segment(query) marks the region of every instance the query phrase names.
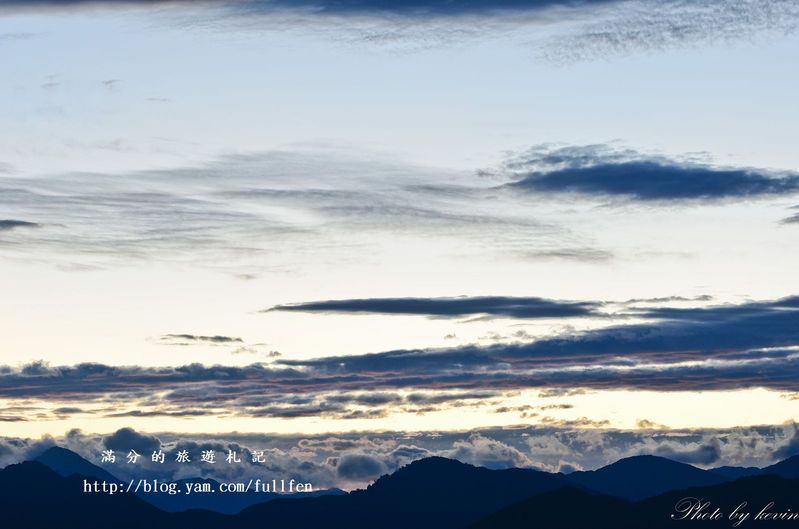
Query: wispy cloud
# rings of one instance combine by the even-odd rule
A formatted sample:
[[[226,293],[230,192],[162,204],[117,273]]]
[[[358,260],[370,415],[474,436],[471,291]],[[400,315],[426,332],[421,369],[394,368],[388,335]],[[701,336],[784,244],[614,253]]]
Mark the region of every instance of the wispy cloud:
[[[576,224],[564,208],[591,207],[592,201],[657,204],[713,204],[799,194],[799,175],[755,169],[718,167],[693,160],[671,159],[600,145],[559,148],[537,147],[512,157],[487,178],[483,173],[434,169],[363,154],[356,156],[345,149],[277,151],[223,157],[203,165],[123,174],[76,173],[38,177],[4,175],[0,183],[0,206],[14,219],[33,219],[44,228],[16,240],[5,255],[82,269],[124,266],[139,260],[194,261],[207,266],[223,262],[230,272],[248,278],[266,268],[313,266],[320,258],[334,264],[358,254],[368,261],[400,236],[426,244],[437,239],[459,243],[459,251],[495,258],[529,261],[558,260],[600,267],[616,257],[619,248],[598,248],[584,227]],[[547,196],[549,201],[529,199]]]
[[[295,270],[313,249],[315,263],[320,259],[351,259],[354,251],[367,255],[391,241],[394,236],[457,239],[467,247],[505,251],[518,248],[551,250],[586,242],[561,227],[537,221],[528,208],[481,198],[486,184],[472,174],[421,167],[367,155],[354,156],[343,149],[312,151],[276,151],[223,157],[204,165],[124,174],[77,173],[40,177],[4,177],[0,183],[0,208],[21,218],[39,218],[48,228],[15,244],[13,251],[20,257],[97,266],[117,266],[144,259],[183,260],[224,263],[240,274],[253,274],[247,263],[254,261],[278,268],[288,259]],[[426,185],[440,179],[460,184],[458,191]]]
[[[570,261],[588,263],[600,263],[608,261],[614,257],[612,252],[596,248],[585,247],[581,248],[565,247],[563,248],[553,249],[531,250],[516,252],[520,259],[532,261]]]
[[[557,62],[580,60],[675,47],[746,41],[758,36],[777,36],[794,33],[799,25],[799,8],[792,0],[745,0],[732,3],[724,0],[704,0],[693,2],[674,0],[475,0],[413,0],[409,2],[384,2],[373,0],[11,0],[0,4],[0,12],[74,11],[84,9],[150,9],[177,18],[176,24],[184,28],[222,27],[247,31],[299,29],[314,30],[336,39],[409,50],[417,50],[463,42],[501,37],[536,49],[539,56]]]
[[[745,0],[733,2],[722,0],[701,0],[689,2],[666,0],[629,0],[606,6],[602,9],[595,9],[592,17],[582,19],[541,44],[541,54],[556,62],[597,59],[603,57],[684,47],[703,47],[723,44],[728,46],[736,43],[775,39],[796,33],[799,28],[799,6],[791,0]]]
[[[7,32],[5,33],[0,33],[0,42],[7,41],[17,41],[28,40],[38,36],[34,33],[26,32]]]
[[[794,224],[799,223],[799,212],[788,217],[783,219],[782,222],[784,224]],[[799,206],[795,206],[791,209],[799,209]]]

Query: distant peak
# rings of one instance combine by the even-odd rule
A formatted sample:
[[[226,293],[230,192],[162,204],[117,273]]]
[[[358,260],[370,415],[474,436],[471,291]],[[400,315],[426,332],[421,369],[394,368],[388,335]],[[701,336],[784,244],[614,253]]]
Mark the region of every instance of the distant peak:
[[[41,453],[38,457],[53,455],[71,456],[80,457],[78,454],[70,450],[56,445],[48,448]]]
[[[632,456],[620,459],[613,463],[606,466],[615,466],[638,465],[644,464],[651,465],[666,465],[691,466],[674,460],[659,456],[645,454],[641,455]]]
[[[45,463],[59,461],[85,462],[88,463],[84,458],[74,451],[58,446],[53,446],[48,448],[33,459],[33,460]]]
[[[410,462],[405,468],[433,467],[431,466],[440,467],[444,466],[451,467],[471,467],[474,466],[457,460],[439,456],[432,456]]]

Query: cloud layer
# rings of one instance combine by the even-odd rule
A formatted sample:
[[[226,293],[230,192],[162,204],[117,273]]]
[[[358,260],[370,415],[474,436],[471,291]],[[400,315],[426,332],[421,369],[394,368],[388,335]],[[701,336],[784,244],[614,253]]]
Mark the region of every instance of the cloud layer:
[[[241,277],[251,277],[262,271],[318,265],[320,257],[332,264],[360,255],[365,260],[395,253],[394,243],[412,240],[421,248],[451,256],[451,246],[431,244],[438,240],[455,245],[461,254],[521,261],[566,260],[589,265],[603,265],[617,257],[615,248],[597,247],[592,230],[574,223],[574,211],[591,207],[596,202],[710,204],[799,194],[799,175],[758,169],[720,168],[695,161],[665,158],[599,145],[561,148],[537,147],[511,158],[496,170],[473,173],[433,169],[362,157],[335,150],[272,152],[224,157],[202,166],[148,171],[119,175],[80,173],[42,177],[4,176],[0,181],[0,205],[10,217],[0,222],[6,257],[52,263],[62,268],[82,270],[129,265],[143,260],[188,261],[208,266],[219,262]],[[485,298],[485,314],[535,312],[535,300],[519,301]],[[468,301],[420,300],[431,313],[463,310],[476,313],[483,309],[466,307]],[[378,307],[367,300],[374,312],[396,311],[399,304],[413,302],[394,299],[390,306]],[[602,213],[584,211],[599,219]],[[103,222],[112,215],[115,223]],[[354,311],[354,300],[346,310]]]
[[[423,413],[461,406],[500,407],[505,399],[503,393],[524,389],[567,389],[728,390],[757,387],[799,392],[799,296],[770,301],[688,308],[669,307],[627,308],[641,321],[535,340],[486,346],[468,345],[445,349],[397,350],[371,354],[331,357],[308,360],[278,359],[270,364],[254,364],[242,367],[194,364],[177,367],[123,367],[94,364],[55,367],[38,362],[18,368],[0,366],[0,397],[18,402],[30,401],[61,402],[63,407],[82,407],[86,413],[107,417],[190,416],[298,418],[303,417],[325,417],[339,419],[379,418],[395,413]],[[29,414],[23,406],[15,411],[7,407],[6,418],[24,420]]]
[[[80,173],[40,177],[3,177],[0,181],[0,208],[17,219],[34,219],[43,226],[37,230],[13,229],[14,239],[4,237],[6,256],[85,268],[125,266],[144,260],[188,261],[206,266],[218,262],[240,275],[290,267],[295,270],[306,264],[316,265],[321,258],[334,262],[351,259],[354,253],[375,257],[401,233],[405,239],[458,241],[463,251],[511,252],[522,248],[531,252],[555,252],[560,259],[568,259],[574,247],[590,251],[590,241],[554,224],[538,221],[530,206],[485,199],[487,184],[473,174],[421,167],[330,149],[299,151],[276,151],[224,157],[202,166],[138,172],[119,175]],[[10,219],[4,231],[23,226]],[[449,181],[447,186],[430,186],[430,181]]]
[[[157,13],[177,17],[173,22],[183,28],[223,27],[229,30],[320,30],[334,39],[370,45],[414,50],[499,37],[535,49],[538,56],[556,62],[572,61],[669,48],[746,41],[795,33],[799,24],[799,7],[790,0],[744,0],[732,3],[724,0],[703,0],[692,2],[673,0],[468,0],[413,0],[409,2],[383,2],[375,0],[11,0],[0,4],[0,13],[37,12],[106,8],[157,8]]]
[[[554,6],[577,7],[608,3],[616,0],[456,0],[413,0],[398,2],[387,2],[376,0],[202,0],[198,2],[194,0],[9,0],[2,2],[6,8],[80,7],[101,5],[122,7],[140,5],[144,6],[194,4],[235,8],[255,12],[261,12],[279,9],[300,9],[319,14],[371,14],[390,13],[417,16],[456,16],[473,13],[489,14],[505,10],[522,11],[549,8]]]
[[[201,476],[224,480],[254,476],[260,478],[293,478],[311,482],[318,488],[361,486],[416,459],[436,455],[492,468],[523,467],[555,471],[596,468],[624,457],[643,454],[655,454],[703,467],[727,465],[762,466],[797,453],[797,432],[795,424],[732,429],[660,430],[626,431],[622,430],[531,427],[508,429],[497,428],[463,432],[367,432],[319,436],[238,434],[184,435],[169,433],[142,433],[126,427],[106,436],[72,430],[62,438],[45,437],[39,440],[0,438],[0,466],[34,457],[53,444],[65,446],[122,479],[136,478],[179,479]],[[240,464],[203,465],[197,461],[203,450],[214,450],[221,459],[232,449],[242,459]],[[118,453],[116,464],[100,463],[101,452],[109,447]],[[163,464],[151,464],[149,456],[152,450],[163,450],[168,456]],[[124,455],[132,448],[144,457],[135,465],[126,464]],[[192,461],[189,465],[173,461],[178,450],[188,450]],[[257,453],[261,462],[254,461],[252,456]]]

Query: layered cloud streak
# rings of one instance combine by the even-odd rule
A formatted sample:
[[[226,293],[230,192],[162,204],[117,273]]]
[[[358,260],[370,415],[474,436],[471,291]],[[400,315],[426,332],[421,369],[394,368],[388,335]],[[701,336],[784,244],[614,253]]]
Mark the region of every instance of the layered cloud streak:
[[[98,364],[52,367],[42,363],[0,369],[0,398],[17,401],[29,399],[90,404],[94,412],[111,416],[206,415],[287,418],[321,416],[344,419],[382,417],[389,413],[428,411],[454,406],[500,404],[504,392],[535,388],[646,389],[664,391],[691,390],[729,390],[756,387],[799,392],[799,298],[793,297],[773,301],[689,308],[659,307],[625,309],[641,321],[525,342],[485,346],[469,345],[446,349],[398,350],[372,354],[331,357],[309,360],[280,359],[272,363],[240,367],[192,365],[165,368],[109,366]],[[104,405],[124,397],[132,408],[102,412]]]

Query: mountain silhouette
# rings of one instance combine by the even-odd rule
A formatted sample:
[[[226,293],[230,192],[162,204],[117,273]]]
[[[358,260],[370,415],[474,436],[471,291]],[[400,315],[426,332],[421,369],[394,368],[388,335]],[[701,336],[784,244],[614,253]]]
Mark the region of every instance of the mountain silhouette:
[[[343,496],[330,496],[298,500],[282,499],[244,509],[240,516],[247,524],[269,519],[271,525],[278,527],[298,527],[334,529],[434,529],[458,529],[497,510],[528,497],[564,486],[566,482],[563,475],[528,469],[491,470],[440,457],[432,457],[413,462],[390,475],[383,476],[364,490],[355,491]]]
[[[699,524],[703,527],[723,527],[728,528],[732,526],[729,516],[742,501],[747,503],[744,509],[751,513],[750,519],[738,526],[741,528],[792,525],[798,520],[788,521],[776,521],[772,520],[754,521],[751,518],[769,503],[774,502],[773,511],[791,510],[795,512],[799,511],[799,499],[796,494],[799,481],[786,479],[775,475],[745,477],[731,482],[709,487],[701,487],[678,491],[671,491],[636,504],[621,527],[645,527],[656,529],[678,526],[693,527]],[[669,517],[674,511],[677,502],[687,497],[700,498],[711,502],[714,508],[718,507],[724,515],[717,520],[674,520]]]
[[[799,455],[796,455],[769,466],[763,468],[760,473],[764,475],[775,475],[789,479],[799,479]]]
[[[753,521],[754,516],[771,502],[775,502],[771,511],[799,511],[799,501],[795,493],[799,482],[771,475],[742,478],[733,482],[705,487],[696,487],[670,492],[638,502],[629,502],[616,498],[594,494],[575,488],[566,488],[532,497],[505,508],[469,526],[468,529],[601,529],[673,529],[677,527],[722,527],[729,528],[733,526],[730,515],[741,502],[747,502],[744,510],[750,513],[749,518],[737,526],[743,528],[785,524],[790,526],[791,521]],[[705,511],[712,512],[718,507],[721,514],[715,519],[679,519],[683,516],[675,507],[686,497],[711,501],[711,506]]]
[[[224,493],[218,492],[220,483],[212,479],[193,478],[173,481],[177,486],[179,493],[172,495],[165,492],[141,494],[142,499],[166,512],[180,512],[195,509],[203,509],[226,514],[235,514],[247,507],[262,502],[270,501],[280,496],[278,494],[266,493]],[[184,493],[186,485],[192,483],[200,483],[209,485],[217,493],[188,494]]]
[[[705,486],[717,484],[726,481],[725,477],[682,463],[651,455],[641,455],[622,459],[614,463],[593,471],[580,471],[568,475],[568,482],[602,494],[633,500],[639,500],[657,495],[670,490],[683,489],[694,486]]]
[[[78,475],[116,483],[118,479],[102,468],[91,463],[73,451],[57,446],[53,446],[45,451],[33,460],[45,465],[63,477],[74,475]]]
[[[744,500],[756,512],[771,501],[777,502],[774,510],[799,510],[799,499],[795,495],[799,482],[773,473],[791,474],[798,463],[793,457],[762,470],[767,474],[726,481],[723,475],[658,457],[642,456],[624,459],[595,471],[560,475],[529,469],[492,470],[438,457],[418,460],[378,479],[366,489],[343,494],[312,497],[295,495],[249,506],[234,515],[193,508],[168,513],[176,504],[157,507],[132,494],[118,493],[113,495],[84,492],[82,470],[91,470],[67,451],[54,450],[40,459],[60,464],[60,474],[38,461],[15,464],[0,470],[0,525],[5,529],[80,529],[121,528],[171,529],[187,527],[194,529],[259,529],[265,527],[290,527],[294,529],[487,529],[491,528],[582,529],[633,529],[683,526],[696,527],[698,522],[670,519],[679,500],[688,496],[707,499],[727,514]],[[729,519],[701,522],[702,527],[730,527]],[[215,495],[210,495],[205,506],[214,508]],[[667,486],[675,489],[656,494],[652,492]],[[748,521],[739,527],[752,526]]]
[[[711,469],[713,473],[719,474],[731,479],[735,479],[748,476],[767,475],[774,475],[789,479],[799,479],[799,455],[788,458],[771,465],[762,468],[752,467],[732,467],[728,466]]]
[[[220,492],[220,483],[216,480],[205,478],[191,478],[174,481],[179,491],[186,491],[186,485],[202,483],[210,486],[214,493],[189,494],[180,493],[173,495],[166,493],[156,493],[140,494],[144,500],[161,509],[168,512],[179,512],[194,509],[204,509],[226,514],[236,514],[248,507],[282,498],[307,498],[328,495],[341,495],[346,493],[339,489],[328,489],[292,494],[255,492],[239,493],[226,493]]]
[[[139,497],[162,510],[169,512],[179,512],[194,509],[203,509],[226,514],[235,514],[247,507],[276,499],[291,496],[277,493],[221,493],[218,481],[205,478],[192,478],[175,481],[179,490],[184,490],[187,483],[207,483],[215,493],[190,494],[140,493]],[[104,469],[88,461],[73,451],[61,447],[55,446],[48,449],[33,460],[45,465],[63,477],[78,476],[116,483],[121,481]],[[310,496],[345,494],[339,489],[331,489],[298,494]]]
[[[613,520],[623,521],[633,508],[632,504],[624,500],[607,496],[597,495],[575,487],[565,487],[558,490],[537,495],[512,505],[493,514],[468,527],[468,529],[528,529],[532,528],[551,529],[569,529],[615,527]]]
[[[7,467],[0,472],[0,510],[3,514],[2,525],[11,529],[24,528],[34,529],[78,527],[89,529],[105,529],[113,519],[113,526],[123,529],[155,526],[163,515],[161,511],[133,495],[125,494],[106,495],[102,494],[83,494],[81,485],[83,480],[75,476],[64,478],[39,462],[25,462]]]
[[[723,477],[730,480],[734,480],[743,477],[758,475],[762,474],[763,470],[757,467],[722,466],[710,469],[710,471]]]

